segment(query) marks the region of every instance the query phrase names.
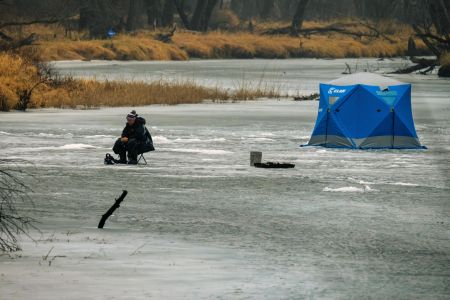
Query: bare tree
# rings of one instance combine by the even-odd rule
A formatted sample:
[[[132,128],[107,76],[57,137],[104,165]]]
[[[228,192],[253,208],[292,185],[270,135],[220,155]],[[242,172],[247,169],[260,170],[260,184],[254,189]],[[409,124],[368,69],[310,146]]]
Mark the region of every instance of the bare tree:
[[[174,22],[174,14],[176,10],[174,0],[165,0],[164,3],[162,18],[162,25],[165,27],[172,26]]]
[[[276,8],[277,1],[271,0],[263,0],[261,4],[260,16],[265,19],[269,19],[274,16],[274,12]]]
[[[209,24],[213,11],[216,6],[218,2],[218,0],[209,0],[204,11],[201,24],[201,30],[206,32],[208,30]]]
[[[137,8],[138,10],[139,0],[130,0],[129,3],[128,15],[127,19],[126,28],[127,31],[134,31],[136,27],[136,23],[138,14]]]
[[[430,50],[439,59],[443,53],[450,52],[450,0],[427,0],[423,1],[406,1],[407,7],[410,11],[410,14],[416,17],[410,21],[417,35],[425,44]]]
[[[30,228],[34,228],[34,219],[22,215],[17,208],[17,204],[20,202],[26,202],[30,201],[27,194],[30,190],[26,185],[19,177],[22,173],[20,171],[9,169],[4,166],[0,166],[0,251],[7,252],[17,251],[21,249],[19,243],[19,235],[23,234],[28,235],[28,231]],[[4,163],[6,161],[0,161],[0,163]]]
[[[197,0],[196,5],[194,11],[190,20],[185,10],[185,4],[184,0],[172,0],[183,23],[183,24],[187,29],[201,31],[207,31],[209,24],[210,19],[213,11],[219,0]]]
[[[298,35],[298,31],[302,28],[305,13],[309,0],[299,0],[296,11],[293,18],[291,28],[291,35],[296,36]]]
[[[80,14],[79,23],[79,29],[88,29],[90,37],[95,38],[106,38],[108,29],[111,28],[120,26],[122,20],[121,16],[119,12],[115,7],[113,2],[106,0],[82,0],[79,13]]]
[[[151,25],[155,27],[162,25],[162,9],[163,7],[162,0],[146,0],[145,5],[146,3],[146,8],[148,25]]]
[[[205,10],[208,3],[208,0],[197,0],[197,3],[193,14],[190,23],[190,29],[194,30],[198,30],[200,28],[202,20],[203,14]]]

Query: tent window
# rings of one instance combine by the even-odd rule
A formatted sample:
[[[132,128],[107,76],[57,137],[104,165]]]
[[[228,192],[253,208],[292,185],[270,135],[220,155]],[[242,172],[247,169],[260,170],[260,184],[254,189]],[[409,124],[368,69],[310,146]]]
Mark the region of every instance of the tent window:
[[[329,97],[329,105],[334,105],[339,99],[339,97]]]

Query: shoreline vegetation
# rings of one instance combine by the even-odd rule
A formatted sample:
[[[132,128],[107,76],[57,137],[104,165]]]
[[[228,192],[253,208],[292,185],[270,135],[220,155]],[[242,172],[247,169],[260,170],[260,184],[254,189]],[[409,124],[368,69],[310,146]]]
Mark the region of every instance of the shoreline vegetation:
[[[168,39],[161,40],[161,36],[170,29],[147,30],[143,29],[129,34],[119,34],[111,39],[89,39],[86,32],[68,32],[63,28],[55,24],[36,24],[24,27],[20,32],[21,37],[38,32],[37,43],[11,51],[0,52],[0,111],[23,110],[30,108],[96,108],[106,106],[137,106],[157,104],[172,105],[187,103],[200,103],[207,100],[215,102],[247,100],[266,98],[284,98],[279,89],[266,86],[263,81],[253,85],[243,84],[231,91],[218,87],[204,87],[192,80],[182,81],[131,82],[109,81],[104,82],[60,76],[53,71],[46,62],[60,60],[172,60],[246,58],[325,58],[392,57],[405,56],[414,50],[414,55],[430,55],[429,50],[422,40],[414,37],[414,31],[409,25],[393,21],[385,21],[369,25],[357,20],[336,20],[327,22],[304,22],[303,26],[304,30],[318,31],[310,35],[293,36],[275,33],[273,28],[285,28],[286,23],[265,23],[255,24],[251,31],[247,30],[197,32],[185,30],[177,32]],[[441,57],[442,71],[449,72],[450,56],[446,54]],[[344,31],[330,31],[329,28],[339,28]]]
[[[303,29],[320,30],[312,34],[297,37],[283,34],[274,34],[272,28],[281,28],[286,24],[280,23],[266,23],[256,24],[251,32],[247,31],[210,31],[206,33],[183,30],[177,31],[169,40],[161,41],[159,37],[170,29],[150,30],[139,30],[130,34],[119,34],[111,39],[85,39],[85,34],[77,32],[68,33],[56,25],[34,25],[27,28],[29,32],[39,32],[39,44],[35,45],[44,61],[66,60],[186,60],[194,58],[198,59],[259,58],[348,58],[371,57],[391,57],[404,56],[408,54],[408,44],[415,31],[408,25],[392,21],[379,22],[370,26],[357,21],[338,20],[333,22],[304,22]],[[431,54],[425,44],[419,38],[414,38],[416,55]],[[346,33],[329,31],[329,27],[342,29]],[[23,36],[28,33],[22,32]],[[27,51],[27,47],[22,51]]]
[[[275,88],[267,86],[261,82],[255,85],[243,84],[232,91],[226,90],[219,87],[204,87],[193,81],[157,81],[149,83],[139,82],[109,81],[99,81],[87,79],[76,79],[69,77],[63,77],[53,73],[46,63],[37,62],[31,57],[20,56],[15,54],[0,53],[0,111],[8,111],[12,109],[24,111],[29,108],[81,108],[85,109],[103,107],[140,106],[157,104],[170,105],[200,103],[204,101],[223,102],[227,101],[254,100],[264,98],[280,98],[285,97]]]

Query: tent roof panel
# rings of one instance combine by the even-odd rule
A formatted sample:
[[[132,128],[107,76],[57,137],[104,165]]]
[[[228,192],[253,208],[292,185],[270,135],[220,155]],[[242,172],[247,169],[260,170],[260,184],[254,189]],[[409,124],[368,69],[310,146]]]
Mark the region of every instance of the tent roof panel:
[[[341,77],[326,83],[332,85],[344,86],[361,84],[375,86],[390,86],[403,85],[408,84],[391,78],[372,73],[364,72],[361,73],[357,73]]]

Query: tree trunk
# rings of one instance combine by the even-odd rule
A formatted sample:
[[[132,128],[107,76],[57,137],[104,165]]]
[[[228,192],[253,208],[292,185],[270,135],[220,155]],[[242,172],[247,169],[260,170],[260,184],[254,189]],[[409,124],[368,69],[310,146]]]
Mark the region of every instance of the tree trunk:
[[[113,12],[110,1],[106,0],[93,0],[89,1],[83,1],[82,6],[80,10],[80,22],[79,24],[81,28],[86,28],[89,30],[89,34],[91,38],[106,37],[107,30],[114,26],[114,17]]]
[[[79,11],[80,17],[79,15],[78,29],[81,30],[86,29],[88,28],[89,10],[89,6],[88,1],[82,1],[81,6]]]
[[[134,31],[136,27],[137,11],[137,1],[139,0],[130,0],[129,5],[128,16],[126,26],[126,31]]]
[[[296,36],[298,36],[298,31],[301,30],[303,24],[306,7],[309,1],[310,0],[299,0],[295,14],[293,18],[291,29],[291,35]]]
[[[9,111],[9,107],[7,97],[1,94],[0,95],[0,111],[4,111],[5,112]]]
[[[180,16],[181,19],[185,28],[187,29],[191,29],[189,20],[187,15],[184,10],[184,0],[171,0],[169,1],[173,1],[174,6],[175,6],[179,16]],[[167,1],[169,0],[165,0]]]
[[[365,18],[367,14],[367,5],[366,0],[361,0],[361,13],[360,17],[361,17]]]
[[[146,5],[147,19],[148,25],[155,26],[159,26],[161,25],[162,13],[162,4],[161,0],[146,0]]]
[[[240,17],[243,17],[241,16],[242,10],[242,0],[231,0],[230,4],[230,8],[234,13]]]
[[[259,0],[242,0],[241,17],[244,19],[250,19],[257,15],[258,13],[257,7],[259,2],[254,2]]]
[[[275,1],[273,0],[263,0],[262,3],[261,11],[260,12],[260,16],[264,19],[268,19],[272,17],[272,14],[274,10],[275,5]]]
[[[165,0],[164,3],[163,13],[162,20],[162,25],[165,27],[172,26],[174,22],[174,16],[175,8],[174,1],[176,0]]]
[[[450,33],[450,18],[449,14],[450,4],[449,2],[448,6],[448,8],[443,0],[436,0],[434,1],[429,1],[429,8],[430,14],[432,18],[432,21],[437,31],[440,35],[449,35]]]
[[[190,22],[190,26],[192,30],[200,30],[203,22],[204,13],[207,5],[208,4],[208,0],[197,0],[197,3],[194,13]]]
[[[202,26],[202,30],[206,32],[208,29],[210,20],[214,9],[218,2],[218,0],[208,0],[208,2],[204,12]]]

